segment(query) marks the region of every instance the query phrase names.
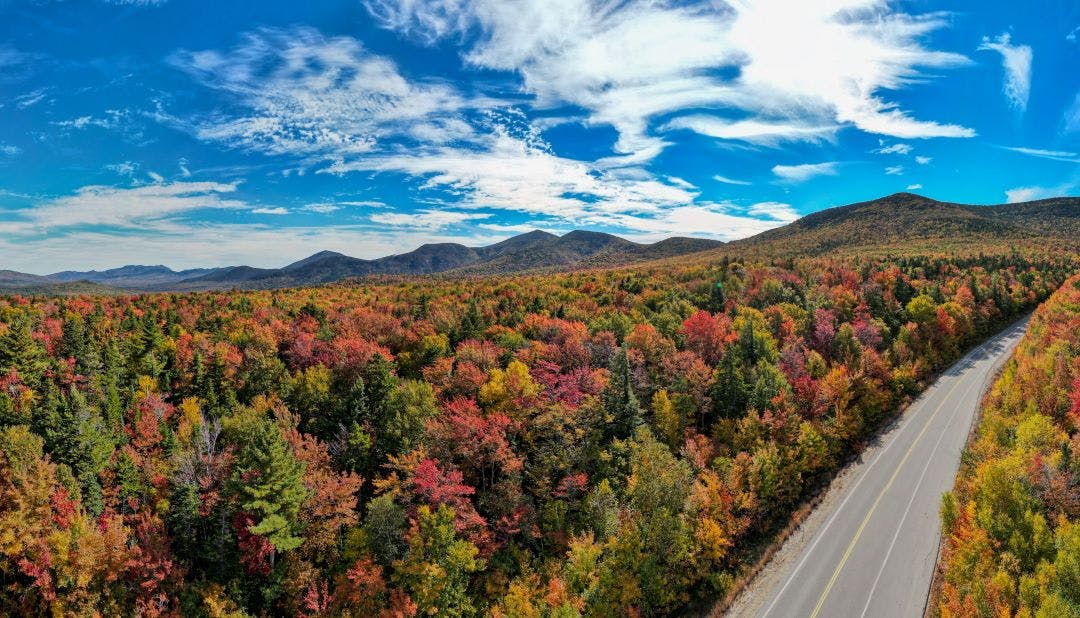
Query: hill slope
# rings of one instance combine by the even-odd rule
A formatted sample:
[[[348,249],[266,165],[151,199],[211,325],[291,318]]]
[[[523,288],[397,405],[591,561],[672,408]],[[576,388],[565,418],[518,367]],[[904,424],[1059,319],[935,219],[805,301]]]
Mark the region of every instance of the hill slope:
[[[49,295],[53,296],[87,294],[115,294],[122,291],[116,288],[85,280],[58,281],[51,277],[28,274],[9,270],[0,270],[0,295],[12,294],[31,295]]]
[[[991,242],[1003,242],[1021,247],[1033,244],[1042,248],[1080,246],[1080,198],[1057,198],[1023,203],[982,206],[942,202],[910,193],[898,193],[880,199],[827,209],[810,214],[790,224],[730,244],[731,249],[780,256],[816,255],[830,251],[847,254],[866,251],[927,249],[946,250],[965,248],[976,249]]]

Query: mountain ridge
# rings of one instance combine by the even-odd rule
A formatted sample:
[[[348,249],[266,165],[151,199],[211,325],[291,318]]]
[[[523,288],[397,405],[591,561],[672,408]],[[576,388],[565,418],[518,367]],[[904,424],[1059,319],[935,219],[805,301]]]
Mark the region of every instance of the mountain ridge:
[[[941,201],[911,193],[903,192],[876,199],[823,209],[809,214],[787,225],[769,230],[748,238],[733,241],[724,247],[733,251],[784,257],[815,255],[835,250],[847,254],[871,250],[909,250],[915,247],[945,250],[977,250],[979,243],[991,241],[1021,244],[1080,246],[1080,197],[1059,197],[1018,203],[978,205]]]
[[[700,254],[703,259],[718,253],[755,255],[776,258],[810,256],[832,252],[843,254],[904,251],[922,247],[942,251],[978,251],[989,242],[1007,242],[1018,247],[1080,249],[1080,197],[1063,197],[1011,204],[973,205],[940,201],[904,191],[876,199],[816,211],[786,225],[731,243],[691,237],[672,237],[647,245],[602,232],[575,230],[560,236],[536,229],[487,246],[471,247],[455,243],[427,243],[407,252],[371,259],[355,258],[336,251],[323,250],[279,268],[260,268],[243,265],[175,271],[163,265],[130,265],[99,271],[65,271],[44,276],[0,270],[0,291],[32,290],[47,291],[56,285],[62,294],[84,289],[113,292],[190,291],[238,288],[265,289],[323,284],[371,276],[426,275],[471,276],[621,266],[652,260]]]
[[[261,268],[244,265],[176,270],[163,265],[127,265],[111,269],[82,271],[67,270],[47,275],[33,275],[11,271],[0,271],[0,290],[9,291],[22,288],[44,289],[51,285],[82,283],[133,292],[172,291],[190,291],[237,288],[262,289],[324,284],[364,276],[449,274],[474,275],[523,272],[531,270],[625,264],[656,258],[691,253],[722,246],[724,242],[708,239],[675,237],[648,244],[638,243],[607,233],[576,229],[561,236],[540,230],[533,230],[490,245],[471,247],[455,243],[426,243],[410,251],[372,259],[355,258],[336,251],[324,250],[279,268]]]

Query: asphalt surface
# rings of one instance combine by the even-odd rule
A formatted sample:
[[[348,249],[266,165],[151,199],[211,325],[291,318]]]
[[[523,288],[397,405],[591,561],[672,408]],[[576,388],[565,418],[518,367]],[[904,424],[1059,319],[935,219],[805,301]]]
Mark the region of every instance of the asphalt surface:
[[[939,508],[941,495],[952,488],[963,448],[980,401],[989,383],[1024,333],[1026,318],[985,342],[945,372],[862,457],[845,472],[846,481],[834,484],[823,502],[805,523],[801,538],[791,537],[769,566],[732,607],[731,615],[778,618],[797,617],[919,617],[923,614],[936,561],[940,535]]]

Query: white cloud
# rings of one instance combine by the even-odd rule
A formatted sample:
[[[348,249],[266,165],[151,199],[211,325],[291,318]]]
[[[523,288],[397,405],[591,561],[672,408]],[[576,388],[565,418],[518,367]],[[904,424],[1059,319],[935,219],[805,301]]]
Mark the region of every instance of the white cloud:
[[[1080,92],[1078,92],[1069,108],[1066,111],[1064,116],[1065,132],[1068,133],[1080,131]]]
[[[0,155],[11,157],[18,156],[22,151],[22,149],[14,145],[0,143]]]
[[[902,175],[904,172],[904,167],[900,165],[895,166],[890,166],[885,168],[886,175]]]
[[[241,117],[209,118],[198,123],[195,130],[198,138],[273,154],[344,156],[372,152],[383,137],[409,135],[425,140],[461,138],[472,130],[454,115],[472,104],[451,86],[439,80],[412,82],[403,77],[393,61],[367,51],[359,41],[348,36],[326,37],[312,28],[298,28],[290,30],[265,29],[246,35],[243,43],[226,53],[214,51],[183,52],[173,55],[172,62],[210,87],[233,94],[247,110]]]
[[[776,165],[772,168],[772,172],[782,180],[795,183],[803,182],[817,176],[830,175],[836,175],[838,172],[838,162],[823,162],[814,164],[784,165]]]
[[[89,125],[93,118],[90,116],[83,116],[71,120],[55,122],[56,126],[72,127],[78,129],[82,129]]]
[[[657,155],[667,144],[649,130],[651,118],[685,109],[724,108],[752,116],[734,123],[701,115],[672,125],[693,130],[708,130],[726,139],[772,139],[820,135],[837,124],[853,125],[864,131],[907,138],[973,136],[974,131],[956,125],[917,120],[878,93],[900,89],[927,77],[922,69],[954,67],[968,62],[962,55],[925,49],[919,39],[947,24],[944,14],[910,15],[893,10],[887,0],[761,0],[728,4],[712,2],[664,3],[653,0],[628,0],[617,3],[580,0],[364,0],[370,12],[383,25],[430,43],[449,36],[467,40],[466,62],[477,67],[518,72],[540,109],[572,104],[589,110],[588,124],[613,126],[619,135],[613,149],[639,163]]]
[[[79,130],[89,127],[95,127],[105,129],[114,129],[120,126],[130,115],[129,111],[117,109],[109,109],[105,111],[104,117],[97,117],[90,115],[81,116],[67,120],[52,122],[53,125],[65,128],[71,128]]]
[[[798,219],[800,215],[789,204],[776,202],[761,202],[753,205],[747,210],[747,214],[755,216],[762,216],[770,218],[770,219],[787,223]]]
[[[125,229],[163,229],[171,225],[170,218],[202,209],[239,209],[247,207],[243,201],[223,198],[236,190],[237,183],[191,182],[172,182],[125,188],[101,186],[85,186],[72,195],[55,199],[18,212],[35,230],[43,232],[80,226],[98,226]]]
[[[791,215],[779,208],[770,208],[771,213],[766,213],[764,209],[756,213],[769,218],[733,214],[734,207],[726,204],[697,204],[676,207],[663,211],[659,216],[647,218],[626,214],[612,215],[611,224],[631,232],[620,234],[630,239],[645,242],[651,242],[674,236],[692,235],[696,237],[705,236],[727,241],[751,236],[784,224],[791,220]]]
[[[104,165],[106,169],[123,176],[132,176],[139,167],[138,163],[130,161],[125,161],[117,163]]]
[[[29,60],[28,55],[18,50],[9,44],[0,44],[0,68],[5,68],[15,67],[25,63]]]
[[[166,4],[170,0],[105,0],[110,4],[125,6],[148,7],[154,7]]]
[[[388,208],[387,204],[381,201],[373,200],[364,200],[362,201],[342,201],[337,203],[346,206],[380,208]]]
[[[164,177],[160,174],[153,171],[148,171],[147,174],[150,178],[152,182],[156,184],[160,184],[165,181]]]
[[[25,109],[33,106],[44,100],[48,92],[49,88],[40,88],[15,97],[14,98],[15,106],[21,109]]]
[[[720,175],[714,175],[712,179],[725,184],[738,185],[750,186],[752,183],[748,181],[734,179],[730,178]]]
[[[286,208],[282,207],[259,207],[251,210],[250,212],[255,214],[274,215],[286,215],[290,213]]]
[[[882,146],[873,152],[880,154],[895,154],[906,155],[912,153],[913,147],[905,143],[896,143],[888,146],[880,145]]]
[[[530,223],[514,224],[504,224],[482,223],[477,224],[478,228],[500,233],[513,234],[519,234],[528,233],[539,229],[550,233],[561,234],[570,230],[566,230],[548,227],[545,223],[531,222]]]
[[[306,212],[312,212],[322,214],[326,214],[340,210],[342,206],[332,203],[312,203],[304,206],[299,210]]]
[[[730,121],[707,115],[692,115],[677,118],[660,127],[660,130],[686,129],[704,135],[720,139],[741,141],[757,145],[775,147],[785,142],[816,142],[833,139],[840,126],[808,126],[790,122],[772,122],[753,120]]]
[[[1007,203],[1013,203],[1044,199],[1064,196],[1076,188],[1076,182],[1071,182],[1060,185],[1048,187],[1040,186],[1034,186],[1018,187],[1006,190]]]
[[[918,183],[914,183],[916,184],[911,184],[906,187],[906,190],[911,191],[917,190],[921,190],[923,187],[923,185]]]
[[[586,162],[555,156],[532,127],[517,121],[518,117],[511,115],[502,123],[493,125],[481,148],[430,147],[399,154],[373,155],[333,165],[325,171],[339,174],[354,171],[396,172],[424,180],[421,189],[446,191],[454,194],[458,206],[466,208],[485,208],[541,214],[573,223],[603,223],[613,213],[658,213],[665,208],[692,202],[698,194],[683,183],[657,180],[642,170],[601,171]]]
[[[924,156],[918,156],[918,155],[914,157],[915,162],[920,165],[926,165],[933,161],[932,157]]]
[[[1030,91],[1031,67],[1033,54],[1031,47],[1024,45],[1012,45],[1010,33],[1004,33],[993,39],[987,37],[983,38],[978,50],[998,52],[1001,56],[1003,68],[1005,72],[1004,93],[1011,106],[1021,111],[1026,109]]]
[[[1065,151],[1044,149],[1021,147],[1003,147],[1007,150],[1031,156],[1067,162],[1080,163],[1080,154],[1069,151]]]
[[[439,230],[471,220],[491,218],[491,214],[485,213],[466,212],[443,210],[433,210],[429,209],[408,213],[402,213],[382,212],[373,214],[369,217],[372,222],[396,227],[415,228],[431,230]]]

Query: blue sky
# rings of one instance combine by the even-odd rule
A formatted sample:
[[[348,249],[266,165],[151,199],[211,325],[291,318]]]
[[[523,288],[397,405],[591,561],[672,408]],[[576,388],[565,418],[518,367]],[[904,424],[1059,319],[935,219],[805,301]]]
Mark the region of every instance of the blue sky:
[[[150,0],[61,2],[0,0],[0,267],[38,273],[149,262],[181,267],[235,264],[279,266],[326,248],[365,258],[401,252],[432,240],[485,244],[537,227],[559,233],[577,228],[604,230],[642,241],[682,234],[732,239],[775,227],[814,210],[908,190],[944,200],[990,204],[1077,193],[1080,188],[1080,4],[1070,0],[1027,3],[843,0],[713,0],[704,2],[648,0],[268,0],[261,2]]]

